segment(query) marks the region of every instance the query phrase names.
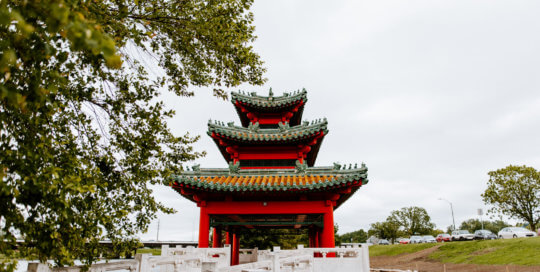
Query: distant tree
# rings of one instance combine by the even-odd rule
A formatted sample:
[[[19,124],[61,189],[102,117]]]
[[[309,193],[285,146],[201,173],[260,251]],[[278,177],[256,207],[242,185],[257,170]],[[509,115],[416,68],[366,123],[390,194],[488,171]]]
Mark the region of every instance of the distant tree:
[[[335,244],[336,246],[340,246],[342,241],[341,237],[338,233],[339,229],[339,226],[336,222],[334,225],[334,234]]]
[[[438,229],[434,229],[433,231],[432,229],[431,235],[433,235],[435,237],[440,234],[445,233],[443,230]]]
[[[536,231],[537,227],[540,222],[540,173],[535,168],[524,166],[516,166],[510,165],[508,167],[494,171],[488,173],[490,177],[485,192],[481,195],[485,203],[493,206],[488,212],[495,213],[499,212],[513,218],[520,219],[528,222],[532,230]]]
[[[412,206],[414,207],[405,207],[400,210],[391,211],[391,215],[387,219],[387,221],[392,221],[398,223],[402,227],[407,235],[422,234],[427,234],[431,232],[435,226],[431,221],[430,217],[427,212],[424,208],[418,207]]]
[[[379,238],[391,240],[391,243],[395,243],[394,242],[397,238],[401,236],[402,232],[401,230],[400,232],[400,226],[398,222],[390,220],[386,220],[388,221],[372,223],[371,226],[370,230],[368,231],[368,235],[374,235]]]
[[[367,234],[363,229],[359,229],[359,230],[347,233],[340,235],[341,241],[343,243],[365,243],[367,239]]]
[[[224,88],[247,84],[259,85],[264,83],[262,62],[253,49],[254,34],[253,15],[248,11],[253,0],[185,1],[151,0],[146,1],[104,0],[80,1],[53,0],[31,1],[1,0],[0,6],[0,227],[5,234],[0,238],[0,270],[13,268],[12,264],[1,264],[14,261],[16,234],[26,240],[18,250],[27,251],[41,261],[52,260],[59,266],[72,264],[77,259],[87,264],[94,262],[102,252],[99,240],[110,239],[116,249],[131,250],[135,235],[145,231],[158,212],[173,212],[153,197],[150,185],[168,184],[170,175],[182,171],[183,163],[199,157],[203,154],[194,151],[192,145],[198,138],[188,134],[175,136],[166,121],[174,116],[174,111],[167,108],[159,94],[164,91],[177,96],[193,96],[193,87],[209,86],[217,97],[227,97]]]
[[[470,220],[463,221],[460,226],[460,230],[461,229],[467,230],[472,233],[477,230],[482,229],[482,224],[483,222],[484,229],[489,230],[494,233],[496,233],[502,228],[510,226],[509,224],[501,220],[492,221],[486,220],[485,219],[482,223],[479,219],[468,219]]]

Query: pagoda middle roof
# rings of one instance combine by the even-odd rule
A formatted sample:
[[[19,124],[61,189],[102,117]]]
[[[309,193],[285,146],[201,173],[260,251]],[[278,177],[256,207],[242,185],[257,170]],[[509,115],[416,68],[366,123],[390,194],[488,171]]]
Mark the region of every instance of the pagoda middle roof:
[[[304,88],[303,90],[290,93],[283,93],[283,95],[274,97],[271,92],[269,96],[259,96],[254,92],[250,93],[236,92],[231,92],[231,102],[235,105],[237,101],[251,106],[259,108],[281,108],[297,104],[298,102],[302,101],[307,102],[307,92]]]
[[[247,128],[234,125],[232,121],[226,125],[223,123],[214,121],[209,121],[208,126],[208,135],[212,135],[214,133],[236,140],[243,141],[287,141],[304,139],[316,135],[320,132],[323,132],[325,136],[328,132],[327,126],[328,121],[324,118],[310,123],[306,121],[300,125],[289,128],[288,123],[284,125],[280,124],[280,127],[275,129],[261,129],[256,126],[258,125],[251,125]]]
[[[368,183],[367,174],[368,169],[364,164],[359,168],[340,169],[335,167],[309,167],[300,173],[294,169],[241,169],[236,173],[231,173],[229,169],[225,168],[202,168],[195,171],[186,171],[179,175],[173,175],[173,187],[182,185],[186,185],[191,188],[203,191],[226,192],[235,192],[257,191],[261,192],[282,191],[304,193],[329,190],[349,185],[355,181],[360,186]]]

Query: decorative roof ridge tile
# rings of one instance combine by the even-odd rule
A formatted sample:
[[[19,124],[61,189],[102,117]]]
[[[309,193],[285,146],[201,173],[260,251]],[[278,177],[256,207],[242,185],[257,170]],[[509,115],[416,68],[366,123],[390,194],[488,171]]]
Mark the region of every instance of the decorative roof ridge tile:
[[[231,92],[231,101],[234,105],[238,101],[258,107],[280,107],[288,105],[293,104],[300,100],[307,101],[307,91],[304,89],[293,92],[288,93],[284,92],[282,96],[273,97],[273,93],[271,87],[268,96],[260,96],[255,92],[251,92],[249,93],[241,91],[235,92]]]
[[[295,177],[306,177],[323,174],[326,175],[332,175],[331,177],[327,177],[333,180],[337,177],[348,176],[366,176],[368,169],[364,164],[362,167],[350,169],[336,169],[330,166],[326,167],[308,167],[305,173],[296,173],[294,169],[241,169],[234,175],[241,177],[251,177],[255,176],[260,177],[276,177],[280,176]],[[172,178],[175,179],[182,177],[188,178],[191,177],[207,177],[230,176],[229,168],[200,168],[200,171],[185,171],[178,175],[173,175]]]
[[[212,133],[216,133],[238,139],[247,140],[262,140],[266,141],[275,140],[285,140],[294,139],[306,136],[309,136],[322,131],[327,135],[328,131],[327,127],[329,121],[325,118],[315,120],[310,123],[307,121],[300,125],[289,127],[288,123],[284,124],[280,123],[279,128],[259,129],[257,123],[253,126],[247,128],[234,125],[234,122],[230,122],[226,124],[222,122],[209,120],[208,125],[208,135],[212,135]]]

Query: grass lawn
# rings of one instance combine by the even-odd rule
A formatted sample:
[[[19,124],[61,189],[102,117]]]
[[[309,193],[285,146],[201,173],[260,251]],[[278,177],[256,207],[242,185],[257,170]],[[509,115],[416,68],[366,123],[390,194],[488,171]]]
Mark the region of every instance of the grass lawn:
[[[144,254],[151,253],[153,255],[161,255],[161,249],[157,248],[140,248],[138,249],[137,249],[136,253]]]
[[[505,239],[485,241],[457,242],[446,243],[428,257],[443,262],[460,263],[483,264],[504,264],[527,265],[540,265],[540,237],[535,237],[531,238]]]
[[[384,245],[374,245],[369,247],[369,254],[371,257],[380,256],[393,256],[406,253],[412,253],[426,249],[438,245],[437,243],[428,243],[424,244],[406,244]]]
[[[429,255],[430,259],[442,262],[451,263],[484,264],[503,265],[507,264],[522,265],[540,265],[540,237],[532,238],[504,239],[495,240],[481,241],[448,242],[443,244],[438,243],[426,244],[396,245],[380,246],[370,246],[369,250],[371,257],[380,256],[393,256],[401,254],[413,253],[428,248],[438,245],[441,245],[437,250]]]

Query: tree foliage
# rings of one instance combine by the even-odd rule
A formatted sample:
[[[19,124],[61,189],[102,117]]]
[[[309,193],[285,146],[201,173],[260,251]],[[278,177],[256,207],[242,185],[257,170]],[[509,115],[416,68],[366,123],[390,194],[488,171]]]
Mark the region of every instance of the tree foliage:
[[[359,229],[359,230],[347,233],[340,235],[341,243],[365,243],[368,237],[367,238],[367,234],[363,229]]]
[[[422,234],[428,234],[432,231],[435,226],[431,221],[430,217],[427,212],[424,208],[418,207],[412,206],[414,207],[405,207],[399,210],[392,211],[390,216],[386,220],[395,222],[402,227],[404,231],[407,235]]]
[[[484,193],[481,195],[485,203],[493,206],[488,212],[495,213],[499,212],[514,218],[527,221],[534,232],[540,222],[540,172],[531,167],[523,166],[516,166],[510,165],[505,168],[499,169],[488,173],[489,177],[488,186]]]
[[[77,258],[88,264],[100,254],[99,240],[110,239],[119,248],[129,249],[133,244],[133,235],[145,230],[157,212],[172,212],[154,199],[149,184],[169,183],[164,178],[182,169],[181,163],[202,156],[190,146],[198,137],[173,135],[165,121],[174,115],[174,111],[167,109],[159,98],[160,90],[168,90],[180,96],[192,96],[189,86],[212,86],[216,96],[225,97],[224,87],[236,86],[242,83],[263,84],[261,61],[249,44],[255,39],[252,14],[248,11],[252,0],[194,1],[168,1],[162,0],[140,1],[68,1],[62,0],[22,1],[0,0],[0,179],[0,226],[3,232],[0,242],[0,254],[9,257],[17,235],[27,242],[21,250],[38,256],[39,260],[53,259],[57,265],[69,265]]]
[[[264,250],[267,249],[271,249],[275,246],[279,246],[283,249],[296,249],[298,244],[308,245],[309,241],[307,229],[242,229],[240,232],[240,242],[241,248],[256,248]]]
[[[472,233],[474,233],[474,231],[482,229],[482,222],[483,224],[483,228],[497,234],[502,228],[510,226],[509,224],[501,220],[497,220],[493,221],[485,220],[481,221],[478,219],[468,219],[470,220],[463,221],[460,226],[459,229],[467,230]]]
[[[396,221],[390,220],[388,220],[383,222],[378,222],[372,223],[370,229],[367,233],[371,236],[374,235],[379,238],[386,239],[390,240],[392,244],[399,237],[403,234],[403,231],[399,229],[401,228],[400,224]]]

